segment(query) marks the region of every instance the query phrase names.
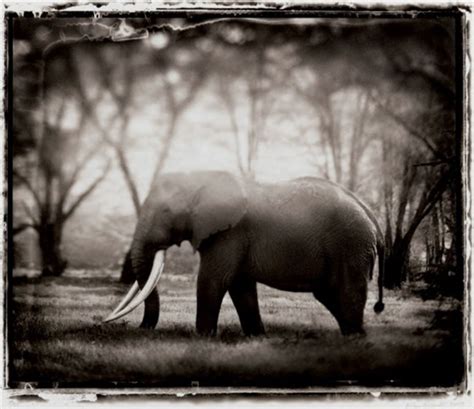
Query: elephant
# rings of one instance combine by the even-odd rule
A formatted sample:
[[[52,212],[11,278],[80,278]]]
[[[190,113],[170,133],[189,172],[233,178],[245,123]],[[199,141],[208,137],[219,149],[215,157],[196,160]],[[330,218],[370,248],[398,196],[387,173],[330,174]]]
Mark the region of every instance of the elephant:
[[[265,335],[257,297],[257,282],[284,291],[312,293],[316,299],[324,305],[335,318],[343,335],[364,334],[363,317],[370,280],[377,255],[379,260],[378,299],[374,307],[376,314],[383,310],[383,277],[384,255],[383,235],[375,217],[368,207],[350,191],[328,180],[314,177],[302,177],[283,183],[265,184],[237,177],[224,171],[201,171],[189,173],[163,173],[152,185],[140,213],[130,249],[130,263],[136,282],[118,306],[104,321],[109,322],[124,316],[144,301],[145,307],[141,327],[154,328],[158,322],[159,298],[156,286],[164,266],[165,250],[188,240],[201,257],[197,280],[197,302],[196,329],[198,334],[211,336],[216,334],[218,318],[224,295],[228,292],[236,309],[243,332],[248,336]]]

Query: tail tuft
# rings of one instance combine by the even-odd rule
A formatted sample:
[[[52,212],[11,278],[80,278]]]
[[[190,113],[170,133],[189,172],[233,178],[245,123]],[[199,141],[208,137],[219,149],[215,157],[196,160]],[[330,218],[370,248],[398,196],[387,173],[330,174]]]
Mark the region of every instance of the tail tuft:
[[[379,314],[380,313],[383,311],[385,306],[383,302],[379,301],[378,300],[374,306],[374,309],[375,313]]]

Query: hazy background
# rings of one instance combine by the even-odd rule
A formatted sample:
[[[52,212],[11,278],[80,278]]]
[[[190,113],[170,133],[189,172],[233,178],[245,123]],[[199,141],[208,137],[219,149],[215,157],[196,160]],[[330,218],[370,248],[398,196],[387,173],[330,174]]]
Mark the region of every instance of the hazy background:
[[[72,268],[119,267],[129,244],[139,208],[152,179],[162,172],[204,169],[224,169],[269,183],[304,175],[323,176],[344,185],[364,199],[376,213],[386,235],[389,287],[419,278],[418,274],[430,272],[449,282],[452,291],[462,291],[462,277],[456,267],[457,248],[455,207],[458,171],[455,130],[455,31],[453,18],[389,19],[292,19],[204,21],[194,19],[17,19],[14,24],[14,112],[13,135],[15,265],[45,269],[45,273],[60,274],[66,264]]]

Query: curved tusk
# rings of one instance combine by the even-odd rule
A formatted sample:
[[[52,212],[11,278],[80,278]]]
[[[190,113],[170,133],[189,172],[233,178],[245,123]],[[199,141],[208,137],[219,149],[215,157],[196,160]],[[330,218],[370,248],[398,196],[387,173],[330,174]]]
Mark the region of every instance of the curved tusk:
[[[115,314],[128,305],[133,298],[138,293],[139,289],[138,283],[135,280],[135,282],[132,286],[128,292],[111,314]]]
[[[119,306],[123,304],[122,309],[116,308],[103,322],[109,322],[120,318],[129,313],[144,301],[156,286],[158,282],[164,267],[165,254],[165,250],[161,250],[156,253],[151,271],[147,281],[138,295],[131,301],[124,302],[125,299],[121,302]],[[125,298],[128,298],[135,284],[126,296]]]

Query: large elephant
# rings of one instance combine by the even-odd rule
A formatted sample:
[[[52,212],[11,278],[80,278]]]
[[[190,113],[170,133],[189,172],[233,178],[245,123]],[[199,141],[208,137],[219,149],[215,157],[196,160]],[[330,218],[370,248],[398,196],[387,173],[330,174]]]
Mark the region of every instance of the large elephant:
[[[353,194],[332,182],[318,178],[306,177],[279,184],[263,184],[241,180],[225,172],[207,172],[163,174],[153,185],[143,205],[136,228],[130,253],[131,266],[136,282],[122,301],[105,321],[110,321],[122,317],[144,301],[145,311],[141,326],[154,328],[158,322],[159,300],[156,286],[164,264],[164,253],[169,246],[188,240],[201,256],[197,287],[197,310],[196,327],[199,334],[212,335],[216,332],[218,317],[223,297],[228,291],[238,313],[243,331],[246,335],[264,334],[257,298],[257,282],[282,290],[297,292],[311,292],[335,317],[343,334],[363,333],[363,314],[367,296],[368,281],[371,277],[377,253],[379,258],[379,299],[374,307],[376,312],[383,311],[383,238],[376,220],[370,210]]]

